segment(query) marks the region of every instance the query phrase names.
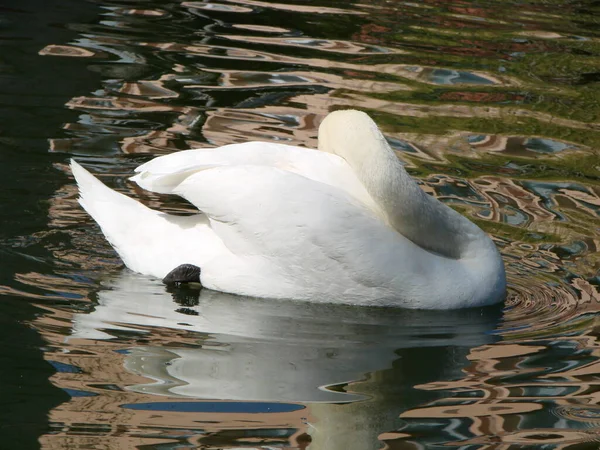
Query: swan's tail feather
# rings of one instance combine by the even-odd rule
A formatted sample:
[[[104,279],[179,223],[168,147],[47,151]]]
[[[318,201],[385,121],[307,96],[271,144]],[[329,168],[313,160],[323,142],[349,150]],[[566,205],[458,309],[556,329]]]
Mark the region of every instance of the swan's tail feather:
[[[120,235],[131,234],[132,228],[135,224],[148,219],[155,219],[158,213],[148,208],[137,201],[109,188],[100,181],[75,161],[71,160],[71,170],[78,185],[80,194],[79,203],[98,224],[112,245],[118,247]]]
[[[159,217],[159,213],[126,196],[111,189],[105,185],[75,161],[71,160],[71,169],[79,188],[80,197],[79,202],[100,227],[104,235],[117,252],[126,265],[133,270],[144,273],[144,265],[141,260],[143,256],[140,251],[132,252],[134,248],[142,249],[148,246],[150,242],[142,243],[145,234],[139,225],[141,223],[150,228],[162,228],[164,220]]]
[[[76,162],[71,159],[71,169],[79,188],[80,196],[79,202],[82,206],[98,224],[106,238],[115,249],[127,267],[137,272],[162,278],[170,271],[181,264],[191,263],[201,266],[204,261],[213,257],[222,249],[222,245],[210,229],[206,216],[199,214],[188,216],[176,216],[163,213],[149,208],[135,200],[113,190],[105,185]]]

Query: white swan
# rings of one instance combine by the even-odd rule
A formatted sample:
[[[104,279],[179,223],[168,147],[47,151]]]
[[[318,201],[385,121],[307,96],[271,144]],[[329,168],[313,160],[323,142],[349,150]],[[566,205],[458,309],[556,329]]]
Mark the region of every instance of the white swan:
[[[162,278],[177,266],[187,263],[201,267],[201,285],[210,289],[249,296],[298,299],[313,301],[430,309],[449,309],[494,304],[504,299],[506,281],[502,260],[492,240],[474,224],[436,199],[425,194],[406,172],[373,121],[365,113],[350,110],[333,112],[324,119],[319,130],[319,150],[262,142],[229,145],[215,149],[188,150],[156,158],[137,168],[133,181],[143,188],[154,192],[177,194],[194,204],[203,213],[184,217],[157,212],[105,186],[74,161],[70,164],[80,190],[80,203],[99,225],[126,265],[133,271]]]

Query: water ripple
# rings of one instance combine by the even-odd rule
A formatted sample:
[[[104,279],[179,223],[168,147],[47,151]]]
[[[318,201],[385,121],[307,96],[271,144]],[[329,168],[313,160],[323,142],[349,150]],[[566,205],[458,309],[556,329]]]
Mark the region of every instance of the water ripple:
[[[439,1],[324,4],[239,0],[173,2],[105,0],[97,21],[64,25],[79,36],[39,49],[39,56],[57,61],[87,61],[89,71],[100,80],[94,90],[72,93],[64,126],[48,144],[54,156],[75,155],[117,191],[139,198],[151,207],[179,213],[193,211],[186,202],[141,191],[126,180],[132,169],[152,155],[252,140],[274,141],[316,147],[316,132],[323,117],[334,108],[362,108],[380,123],[388,140],[423,189],[472,219],[493,237],[506,263],[509,292],[504,310],[460,312],[441,315],[312,306],[238,298],[188,290],[166,291],[157,281],[128,273],[80,206],[65,163],[54,166],[62,184],[48,201],[48,229],[6,240],[7,256],[28,261],[28,269],[17,271],[0,293],[30,299],[42,311],[31,324],[46,340],[45,356],[57,371],[51,380],[72,398],[48,413],[53,431],[40,440],[47,446],[107,447],[117,440],[125,447],[169,445],[232,448],[261,445],[334,448],[413,448],[548,447],[597,445],[598,326],[600,270],[600,119],[597,66],[599,37],[595,15],[576,2],[561,2],[558,16],[555,1],[512,4]],[[269,401],[286,409],[272,414]]]

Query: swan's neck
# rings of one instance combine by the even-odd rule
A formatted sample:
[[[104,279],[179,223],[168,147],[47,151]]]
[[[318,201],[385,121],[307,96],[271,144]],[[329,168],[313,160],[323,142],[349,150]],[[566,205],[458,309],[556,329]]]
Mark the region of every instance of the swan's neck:
[[[324,121],[319,132],[319,145],[322,149],[342,156],[351,166],[375,202],[379,205],[389,224],[397,231],[421,247],[445,256],[453,258],[477,257],[485,253],[496,252],[495,246],[483,231],[458,213],[421,190],[417,183],[410,177],[376,125],[367,115],[356,111],[341,111],[332,114]]]
[[[436,199],[426,194],[408,174],[385,140],[381,140],[381,149],[373,152],[372,157],[365,160],[357,173],[368,191],[386,215],[390,225],[403,235],[423,248],[451,258],[461,258],[475,255],[479,247],[489,240],[481,230],[461,215]]]

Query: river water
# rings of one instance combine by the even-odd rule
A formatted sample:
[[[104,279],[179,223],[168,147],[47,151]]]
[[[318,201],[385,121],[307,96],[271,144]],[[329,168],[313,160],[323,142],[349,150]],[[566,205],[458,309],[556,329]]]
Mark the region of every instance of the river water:
[[[284,449],[583,449],[600,447],[600,351],[597,314],[600,308],[600,6],[598,2],[558,0],[370,2],[224,0],[220,2],[136,0],[10,0],[0,5],[0,321],[0,401],[0,448],[89,449]],[[329,110],[353,107],[369,112],[423,188],[469,217],[492,236],[504,256],[510,291],[503,307],[438,313],[250,299],[185,288],[168,290],[157,281],[127,271],[91,219],[81,210],[66,162],[73,156],[113,188],[171,212],[190,212],[190,206],[179,199],[142,192],[126,180],[133,168],[157,154],[259,139],[315,147],[317,126]]]

